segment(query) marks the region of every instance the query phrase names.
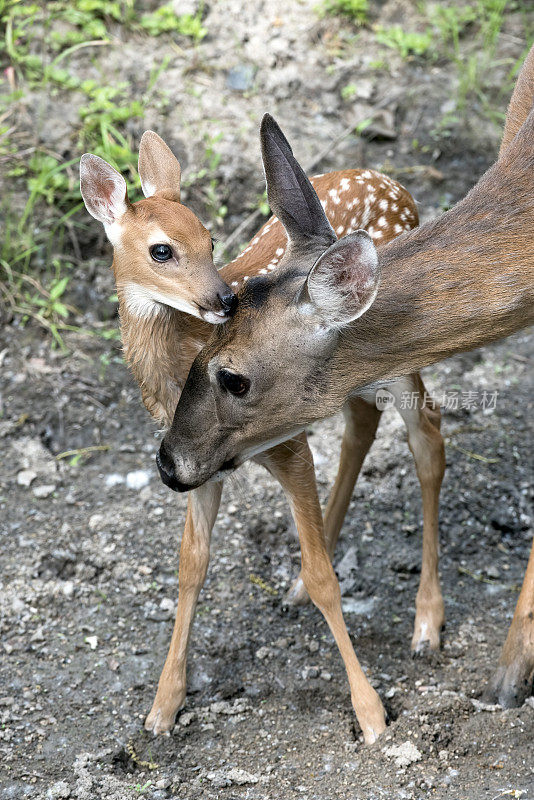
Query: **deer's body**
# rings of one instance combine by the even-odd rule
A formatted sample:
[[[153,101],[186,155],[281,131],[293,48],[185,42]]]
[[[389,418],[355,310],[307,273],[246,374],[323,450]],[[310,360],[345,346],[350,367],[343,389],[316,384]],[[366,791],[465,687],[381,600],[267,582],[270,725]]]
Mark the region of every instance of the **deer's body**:
[[[521,72],[508,112],[500,158],[461,202],[438,219],[387,243],[379,252],[364,230],[337,240],[318,199],[275,121],[266,114],[261,131],[263,157],[270,206],[285,227],[290,243],[277,276],[240,290],[237,311],[195,360],[181,395],[173,423],[162,444],[169,472],[178,487],[199,486],[219,470],[238,466],[251,450],[257,453],[274,438],[338,411],[348,400],[383,381],[406,374],[447,357],[501,339],[534,321],[534,47]],[[513,620],[491,691],[504,705],[517,705],[532,691],[534,675],[534,554],[533,550]],[[228,368],[247,390],[234,399],[224,398],[214,377]]]
[[[207,231],[183,212],[175,186],[174,215],[169,215],[170,182],[180,173],[167,147],[153,134],[145,134],[141,143],[140,175],[147,198],[132,206],[122,202],[124,189],[117,174],[102,162],[87,160],[82,167],[82,189],[89,212],[105,223],[114,247],[113,267],[117,286],[121,331],[126,359],[140,386],[144,403],[155,420],[170,425],[192,361],[206,342],[213,327],[198,316],[202,315],[217,323],[222,312],[218,310],[220,298],[275,273],[288,245],[283,226],[274,217],[267,221],[243,253],[214,275],[207,261]],[[372,395],[369,402],[357,397],[345,406],[346,427],[338,477],[323,521],[318,499],[312,457],[303,433],[262,453],[257,459],[277,478],[289,500],[301,541],[302,572],[290,595],[296,603],[310,597],[323,614],[337,642],[347,670],[354,707],[367,742],[373,741],[385,727],[385,715],[380,699],[363,674],[352,647],[341,612],[339,588],[330,562],[358,472],[374,437],[380,417]],[[412,408],[402,412],[422,489],[424,513],[423,563],[412,649],[437,648],[444,616],[437,566],[438,500],[444,465],[443,441],[439,433],[439,411],[428,398],[418,374],[397,382],[394,392],[410,391],[418,400]],[[156,733],[169,731],[185,698],[187,645],[197,599],[207,570],[211,532],[219,506],[222,484],[219,480],[191,492],[180,555],[178,608],[170,648],[146,727]],[[371,170],[350,170],[312,178],[339,236],[365,225],[379,244],[418,224],[416,207],[409,193],[394,181]],[[155,242],[169,243],[180,251],[162,265],[152,264],[146,254]],[[183,292],[191,313],[182,312]],[[191,224],[196,236],[187,236]]]

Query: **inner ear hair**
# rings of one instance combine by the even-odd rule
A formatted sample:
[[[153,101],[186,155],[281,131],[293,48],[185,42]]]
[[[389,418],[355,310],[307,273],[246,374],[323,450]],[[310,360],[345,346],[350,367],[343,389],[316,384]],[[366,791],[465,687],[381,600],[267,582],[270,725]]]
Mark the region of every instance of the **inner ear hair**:
[[[158,134],[148,129],[143,134],[140,142],[138,168],[143,194],[147,198],[159,193],[164,193],[166,198],[177,202],[180,202],[180,190],[181,168],[179,162],[168,146]]]
[[[310,301],[327,323],[333,327],[341,327],[361,316],[372,304],[377,294],[380,275],[380,267],[377,251],[370,236],[363,230],[359,230],[337,241],[320,256],[308,275],[303,299]]]
[[[129,205],[126,182],[122,175],[103,159],[93,154],[83,154],[80,163],[80,189],[86,208],[91,215],[106,226],[110,226],[119,219],[126,211]]]
[[[260,134],[263,162],[267,187],[268,200],[274,214],[279,218],[287,232],[290,240],[294,244],[304,244],[312,240],[322,240],[326,246],[336,240],[335,234],[328,220],[316,193],[300,165],[295,158],[287,139],[274,119],[267,113],[262,120]]]

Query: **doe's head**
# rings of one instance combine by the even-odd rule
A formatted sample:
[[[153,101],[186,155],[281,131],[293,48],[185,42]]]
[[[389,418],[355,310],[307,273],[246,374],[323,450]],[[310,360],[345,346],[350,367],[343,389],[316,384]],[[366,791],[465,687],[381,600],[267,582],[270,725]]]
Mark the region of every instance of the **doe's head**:
[[[180,202],[180,164],[166,143],[154,131],[146,131],[141,138],[139,156],[139,172],[144,199],[130,204],[125,179],[102,158],[91,154],[83,154],[80,165],[80,181],[82,197],[89,213],[103,224],[114,251],[113,265],[119,298],[134,316],[150,317],[166,305],[213,323],[223,322],[235,309],[235,295],[220,276],[213,262],[211,235],[194,213]]]
[[[236,467],[250,457],[297,433],[306,423],[339,410],[331,405],[335,380],[332,370],[332,356],[346,326],[366,312],[377,294],[379,279],[379,263],[376,249],[366,231],[358,231],[338,240],[310,183],[276,122],[267,114],[261,125],[262,153],[270,206],[287,231],[288,246],[276,274],[252,278],[239,290],[237,312],[228,322],[214,330],[208,343],[195,360],[183,390],[171,427],[164,438],[157,461],[163,481],[177,491],[197,486]]]

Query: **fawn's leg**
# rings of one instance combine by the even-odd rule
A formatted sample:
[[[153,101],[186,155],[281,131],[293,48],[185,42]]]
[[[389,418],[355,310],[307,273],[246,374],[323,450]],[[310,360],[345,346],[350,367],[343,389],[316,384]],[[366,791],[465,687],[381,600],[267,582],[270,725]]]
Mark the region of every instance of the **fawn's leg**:
[[[525,576],[517,603],[513,619],[499,660],[499,664],[486,694],[486,698],[507,708],[520,706],[533,691],[534,671],[534,541]]]
[[[335,481],[329,497],[324,516],[324,530],[327,552],[332,560],[341,528],[349,506],[353,489],[366,456],[375,438],[376,432],[382,413],[374,405],[358,397],[349,398],[344,408],[345,426],[342,442],[338,469]],[[286,596],[287,601],[294,604],[303,604],[309,599],[300,574]]]
[[[186,662],[189,637],[198,597],[204,582],[208,565],[211,534],[220,503],[222,483],[209,483],[190,492],[185,526],[180,550],[179,571],[179,595],[175,622],[168,654],[159,681],[156,695],[152,708],[145,721],[145,728],[156,734],[169,732],[174,725],[176,715],[184,703],[186,692]]]
[[[411,648],[414,653],[420,653],[427,649],[438,650],[440,645],[440,633],[444,623],[444,605],[440,585],[438,568],[439,552],[439,531],[438,527],[439,505],[439,495],[445,469],[444,443],[440,431],[441,414],[439,408],[429,396],[419,375],[414,374],[389,387],[396,398],[396,406],[407,427],[409,447],[413,456],[422,493],[423,527],[422,569],[416,600],[416,615]],[[403,407],[401,393],[408,391],[410,396],[409,408]]]
[[[325,617],[343,658],[351,690],[352,703],[366,743],[373,743],[385,728],[385,712],[379,697],[368,681],[357,659],[342,615],[339,585],[326,549],[323,531],[321,511],[317,492],[312,455],[307,443],[306,436],[302,434],[268,452],[262,461],[281,484],[288,498],[299,534],[301,549],[302,568],[301,573],[304,584],[313,602]]]

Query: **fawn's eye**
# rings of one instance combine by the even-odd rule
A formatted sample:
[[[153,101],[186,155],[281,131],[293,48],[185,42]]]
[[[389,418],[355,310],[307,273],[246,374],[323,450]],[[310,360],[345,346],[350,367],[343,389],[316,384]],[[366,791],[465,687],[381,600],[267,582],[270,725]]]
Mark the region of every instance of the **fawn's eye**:
[[[150,255],[155,261],[162,262],[168,261],[172,258],[173,254],[172,248],[167,244],[160,243],[153,245],[150,249]]]
[[[222,389],[237,397],[243,397],[248,391],[251,385],[250,380],[243,376],[224,369],[221,369],[218,373],[218,380]]]

